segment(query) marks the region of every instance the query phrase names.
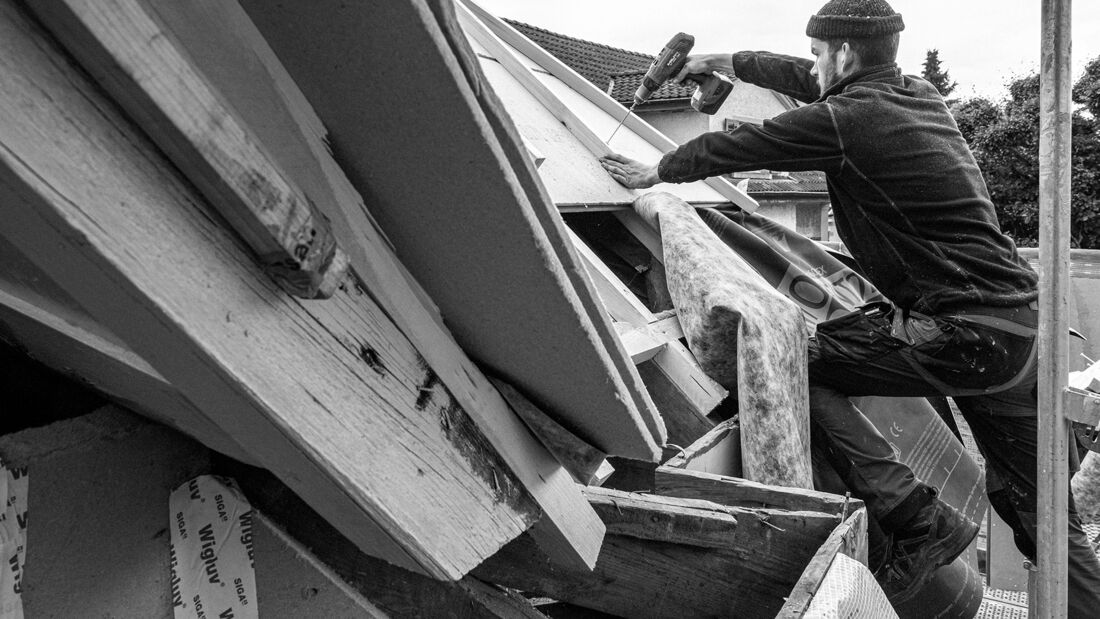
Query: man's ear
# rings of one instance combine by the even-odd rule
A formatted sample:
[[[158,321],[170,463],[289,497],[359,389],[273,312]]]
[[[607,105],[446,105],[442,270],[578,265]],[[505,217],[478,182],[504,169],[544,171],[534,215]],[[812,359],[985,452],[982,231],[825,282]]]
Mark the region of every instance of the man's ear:
[[[846,40],[840,46],[837,51],[836,57],[837,69],[838,74],[842,75],[846,75],[855,71],[858,67],[858,57],[854,50]]]

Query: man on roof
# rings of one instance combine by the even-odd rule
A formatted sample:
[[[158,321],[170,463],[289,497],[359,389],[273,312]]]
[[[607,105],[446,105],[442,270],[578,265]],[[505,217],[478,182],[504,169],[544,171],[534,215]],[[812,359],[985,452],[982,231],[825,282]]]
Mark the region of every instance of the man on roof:
[[[893,541],[887,563],[876,575],[893,603],[909,600],[941,566],[951,562],[971,543],[979,527],[937,497],[936,489],[918,480],[849,398],[855,396],[952,396],[972,430],[989,470],[1005,487],[989,497],[999,515],[1013,527],[1019,550],[1035,561],[1037,450],[1037,277],[1001,230],[982,173],[937,89],[922,78],[903,75],[895,62],[903,19],[885,0],[831,0],[810,18],[806,31],[814,61],[758,51],[692,56],[679,77],[719,70],[806,103],[758,126],[743,125],[730,132],[709,132],[689,141],[651,165],[612,154],[600,160],[610,175],[628,188],[648,188],[660,182],[682,183],[731,172],[764,169],[791,171],[818,170],[825,172],[838,233],[867,278],[890,300],[820,324],[809,342],[810,420],[844,457],[840,474]],[[1082,530],[1071,497],[1069,519],[1069,591],[1071,616],[1094,616],[1100,606],[1100,566]]]

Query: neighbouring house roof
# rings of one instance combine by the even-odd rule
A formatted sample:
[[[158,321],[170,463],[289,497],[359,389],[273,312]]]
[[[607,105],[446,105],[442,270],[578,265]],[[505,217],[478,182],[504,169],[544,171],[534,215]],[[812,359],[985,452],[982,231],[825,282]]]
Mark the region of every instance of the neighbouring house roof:
[[[642,77],[656,56],[613,47],[560,34],[513,20],[504,19],[506,22],[602,90],[621,102],[630,103]],[[694,90],[693,84],[686,87],[666,83],[653,96],[651,100],[689,99]]]
[[[648,66],[639,71],[627,72],[614,74],[610,76],[611,85],[608,94],[621,103],[628,104],[633,101],[633,96],[642,81]],[[679,85],[667,82],[651,96],[650,101],[665,101],[681,99],[690,99],[695,89],[695,84]]]
[[[798,172],[789,172],[786,177],[775,177],[768,179],[752,178],[748,179],[747,192],[753,195],[768,194],[827,194],[827,189],[824,173],[817,171],[802,171]],[[745,180],[730,176],[730,180],[735,183]]]

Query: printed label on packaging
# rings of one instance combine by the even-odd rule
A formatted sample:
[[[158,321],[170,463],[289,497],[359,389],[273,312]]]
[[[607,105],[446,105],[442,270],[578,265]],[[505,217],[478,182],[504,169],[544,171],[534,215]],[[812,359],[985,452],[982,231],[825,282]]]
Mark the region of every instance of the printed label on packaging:
[[[29,487],[26,467],[9,469],[0,462],[0,499],[3,503],[0,513],[0,619],[23,619],[22,590],[22,578],[26,551],[25,546],[27,523],[27,495]]]
[[[175,619],[254,619],[258,617],[252,541],[252,508],[231,479],[205,475],[194,478],[179,487],[170,495],[171,550],[170,554],[172,598]]]

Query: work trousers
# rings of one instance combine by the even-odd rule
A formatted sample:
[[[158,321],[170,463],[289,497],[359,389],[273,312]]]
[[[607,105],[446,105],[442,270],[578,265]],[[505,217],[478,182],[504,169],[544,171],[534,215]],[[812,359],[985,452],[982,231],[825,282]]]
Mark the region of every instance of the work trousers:
[[[1035,351],[1037,312],[1030,306],[1012,309],[968,308],[950,315],[931,317],[904,313],[888,304],[878,303],[837,319],[819,324],[809,348],[810,409],[815,435],[826,437],[835,467],[855,496],[865,500],[871,515],[888,531],[907,518],[919,503],[912,500],[921,486],[909,467],[897,460],[888,442],[848,397],[862,396],[951,396],[971,429],[990,476],[997,479],[990,497],[994,510],[1013,528],[1016,545],[1025,556],[1035,560],[1037,485],[1037,373]],[[1094,617],[1100,613],[1100,565],[1084,533],[1071,496],[1069,502],[1069,616]],[[843,461],[835,462],[838,453]]]

